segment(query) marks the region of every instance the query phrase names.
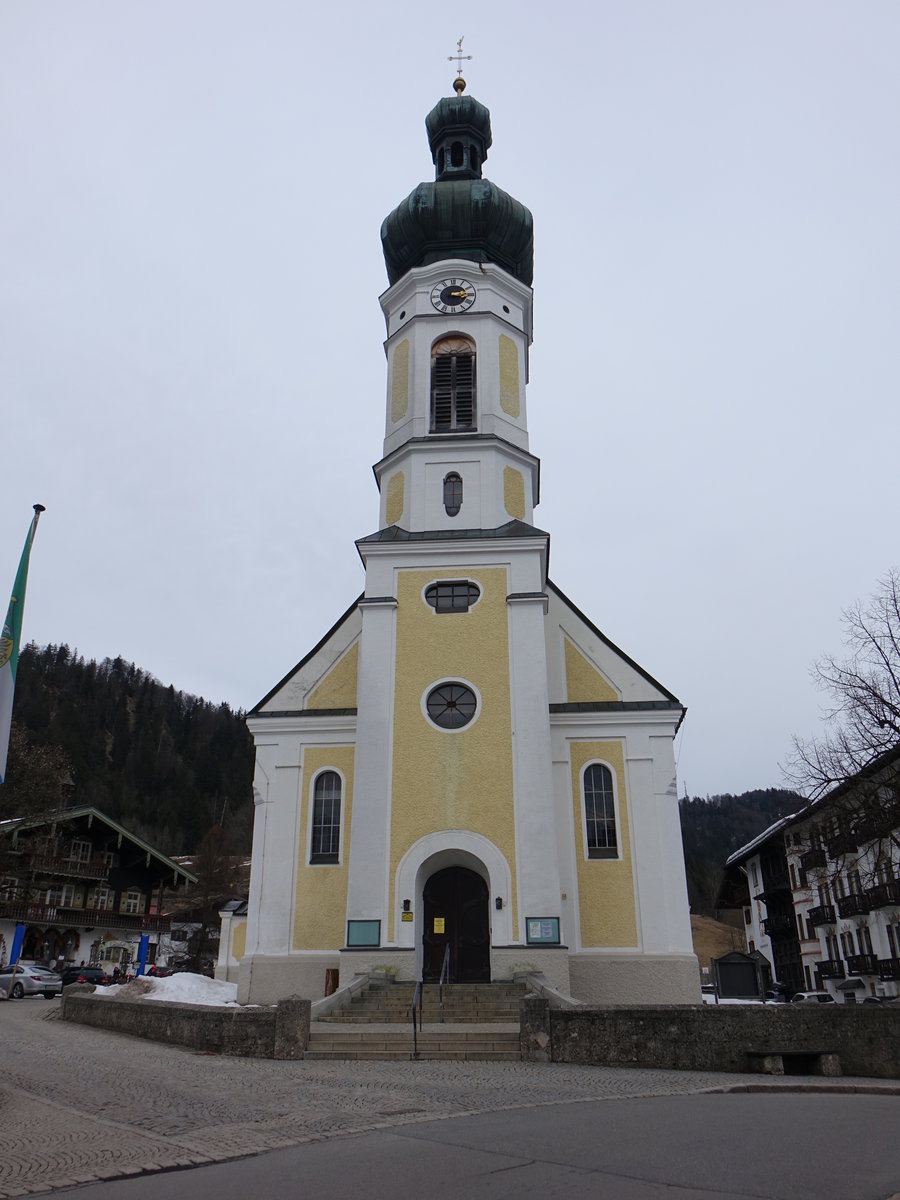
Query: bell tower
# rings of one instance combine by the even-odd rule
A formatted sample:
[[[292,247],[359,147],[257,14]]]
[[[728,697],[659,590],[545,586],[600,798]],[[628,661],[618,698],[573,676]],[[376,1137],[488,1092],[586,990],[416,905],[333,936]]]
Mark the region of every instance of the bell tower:
[[[483,177],[482,168],[492,141],[489,110],[464,92],[465,81],[456,80],[456,96],[442,98],[425,119],[436,180],[420,184],[383,222],[381,234],[390,287],[380,298],[386,324],[387,394],[383,457],[374,468],[380,491],[380,529],[396,526],[408,532],[498,529],[514,519],[530,524],[539,498],[539,461],[529,453],[525,394],[532,329],[533,232],[530,210]]]

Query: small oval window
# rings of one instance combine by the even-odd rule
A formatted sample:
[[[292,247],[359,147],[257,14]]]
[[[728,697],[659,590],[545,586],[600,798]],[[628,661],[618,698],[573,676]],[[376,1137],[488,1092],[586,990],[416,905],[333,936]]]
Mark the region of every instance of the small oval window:
[[[447,516],[457,516],[462,506],[463,492],[463,482],[461,476],[455,472],[451,472],[443,480],[443,502]]]
[[[426,602],[438,613],[457,612],[467,612],[471,606],[475,604],[481,594],[478,585],[469,580],[449,580],[435,583],[428,586],[425,591]]]

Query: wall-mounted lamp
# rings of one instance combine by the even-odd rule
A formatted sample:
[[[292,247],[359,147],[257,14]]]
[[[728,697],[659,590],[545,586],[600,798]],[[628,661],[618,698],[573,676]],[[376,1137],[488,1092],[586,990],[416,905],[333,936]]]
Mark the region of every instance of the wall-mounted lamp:
[[[503,898],[499,896],[495,898],[495,908],[500,911],[503,907]]]
[[[411,911],[411,901],[408,899],[403,899],[403,911],[407,912]]]

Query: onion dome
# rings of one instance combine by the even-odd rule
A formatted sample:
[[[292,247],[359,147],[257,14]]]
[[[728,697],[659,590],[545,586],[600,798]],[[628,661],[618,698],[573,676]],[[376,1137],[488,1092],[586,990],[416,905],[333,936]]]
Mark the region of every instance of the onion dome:
[[[482,167],[492,142],[489,110],[474,98],[462,94],[463,80],[456,80],[457,96],[442,98],[427,116],[425,121],[435,172],[435,182],[420,183],[382,223],[381,236],[389,283],[394,285],[409,269],[450,258],[494,263],[530,286],[533,276],[533,219],[529,209],[482,176]]]

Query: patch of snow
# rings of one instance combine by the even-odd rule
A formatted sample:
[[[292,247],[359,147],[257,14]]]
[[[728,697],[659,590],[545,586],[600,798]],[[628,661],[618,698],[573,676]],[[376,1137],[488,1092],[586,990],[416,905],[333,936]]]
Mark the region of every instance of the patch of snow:
[[[108,998],[139,999],[161,1002],[197,1004],[219,1006],[236,1006],[237,984],[218,980],[187,972],[182,972],[168,977],[142,977],[130,983],[96,988],[94,995]]]
[[[748,1005],[759,1005],[764,1002],[752,999],[728,998],[717,998],[713,995],[703,993],[702,998],[704,1003],[712,1005]]]

